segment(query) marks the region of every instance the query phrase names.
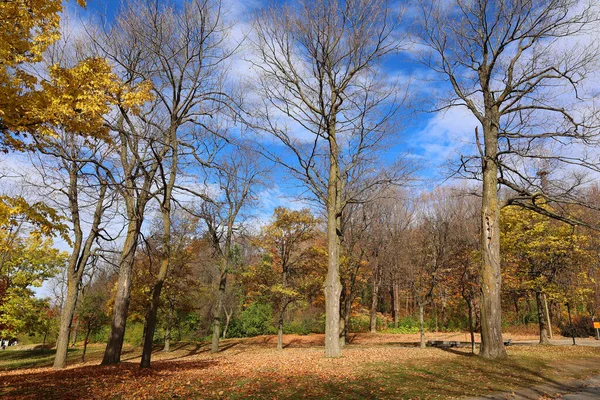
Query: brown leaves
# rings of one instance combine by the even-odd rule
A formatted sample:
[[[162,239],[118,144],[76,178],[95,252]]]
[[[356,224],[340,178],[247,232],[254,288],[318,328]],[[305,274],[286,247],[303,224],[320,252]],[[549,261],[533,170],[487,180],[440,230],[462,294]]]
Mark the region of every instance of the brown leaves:
[[[323,358],[322,335],[300,336],[284,336],[284,343],[289,345],[284,351],[276,351],[272,337],[224,340],[226,350],[214,355],[204,346],[198,351],[189,345],[180,345],[171,353],[156,352],[152,369],[138,369],[139,357],[133,357],[128,349],[122,365],[106,367],[97,365],[101,354],[97,353],[94,363],[76,365],[60,372],[45,368],[0,372],[2,395],[17,399],[52,398],[130,399],[197,398],[225,399],[236,398],[425,398],[445,398],[468,394],[474,395],[516,386],[528,386],[549,378],[561,362],[581,363],[585,358],[595,362],[600,356],[597,348],[560,348],[520,347],[511,348],[512,359],[497,364],[467,356],[468,351],[455,353],[432,348],[424,349],[401,347],[396,344],[400,341],[412,341],[411,335],[358,335],[352,344],[345,348],[343,357],[336,359]]]

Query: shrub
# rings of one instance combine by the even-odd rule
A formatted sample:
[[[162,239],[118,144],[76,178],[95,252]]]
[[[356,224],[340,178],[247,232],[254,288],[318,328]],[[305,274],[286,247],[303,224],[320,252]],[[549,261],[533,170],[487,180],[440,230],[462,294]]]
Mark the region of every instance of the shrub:
[[[419,322],[416,318],[410,317],[406,317],[398,320],[398,327],[389,326],[383,333],[402,334],[407,334],[418,333],[420,330]]]
[[[561,323],[560,327],[560,332],[562,336],[569,337],[575,336],[576,337],[587,337],[595,335],[595,331],[593,327],[593,322],[590,316],[573,316],[573,322],[572,327],[568,320],[564,323]]]
[[[284,325],[283,332],[286,334],[288,334],[307,335],[311,333],[311,330],[309,324],[305,323],[308,321],[294,321],[292,322]]]
[[[231,321],[228,332],[228,337],[246,337],[276,333],[276,329],[273,325],[273,318],[271,305],[257,302],[253,303],[240,313],[235,319]]]
[[[128,323],[126,328],[124,340],[125,342],[136,346],[143,344],[144,327],[144,323],[139,322]]]

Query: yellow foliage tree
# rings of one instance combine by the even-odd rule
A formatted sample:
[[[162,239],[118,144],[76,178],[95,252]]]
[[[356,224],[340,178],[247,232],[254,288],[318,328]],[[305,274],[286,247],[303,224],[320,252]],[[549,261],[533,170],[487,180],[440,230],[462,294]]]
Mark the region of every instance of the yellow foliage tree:
[[[591,255],[588,249],[589,237],[567,224],[528,210],[509,206],[501,211],[501,241],[506,288],[535,294],[537,305],[537,311],[540,328],[540,343],[547,343],[547,323],[545,314],[544,299],[545,294],[561,302],[583,291],[588,280],[586,272],[591,261]]]
[[[41,61],[45,50],[59,38],[60,14],[63,8],[61,0],[15,0],[0,2],[0,148],[6,152],[10,149],[23,150],[28,148],[26,136],[39,137],[53,134],[58,128],[84,136],[103,137],[109,131],[104,127],[102,118],[112,103],[128,108],[144,102],[150,97],[148,84],[144,84],[139,88],[128,88],[119,81],[107,61],[101,58],[89,58],[68,69],[55,64],[48,69],[48,79],[41,81],[29,72],[31,65]],[[80,5],[85,6],[85,1],[77,0]]]

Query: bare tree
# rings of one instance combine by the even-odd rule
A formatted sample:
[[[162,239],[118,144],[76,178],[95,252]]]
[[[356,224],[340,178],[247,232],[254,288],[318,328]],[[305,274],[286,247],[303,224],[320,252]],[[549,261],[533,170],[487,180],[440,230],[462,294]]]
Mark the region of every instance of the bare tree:
[[[541,151],[551,143],[558,144],[557,150],[563,150],[562,145],[585,141],[594,127],[595,113],[584,107],[586,94],[583,85],[597,54],[597,45],[593,43],[585,47],[577,42],[576,36],[585,32],[598,17],[592,1],[582,0],[453,0],[449,2],[421,2],[420,37],[431,50],[423,55],[423,61],[449,80],[451,94],[440,107],[465,107],[476,117],[482,131],[482,142],[478,134],[479,128],[474,126],[478,153],[475,157],[462,157],[460,172],[482,180],[481,228],[482,276],[482,345],[480,355],[486,358],[501,358],[506,356],[501,331],[499,219],[499,209],[506,204],[516,204],[545,213],[536,203],[540,198],[571,199],[575,188],[583,183],[580,175],[568,187],[558,184],[551,190],[543,191],[539,180],[527,165],[527,161],[536,157],[545,157]],[[499,200],[498,185],[504,185],[512,189],[515,195],[504,201]],[[554,160],[570,164],[584,161],[578,156],[570,156],[564,152]]]
[[[113,324],[103,364],[118,363],[123,340],[131,286],[131,269],[147,205],[152,198],[158,198],[163,224],[161,267],[152,291],[152,302],[147,314],[144,349],[140,367],[149,367],[160,294],[169,269],[171,217],[174,192],[181,166],[181,159],[188,155],[183,144],[190,140],[195,127],[203,125],[203,121],[218,112],[223,97],[222,86],[226,68],[225,62],[230,55],[224,43],[228,28],[222,23],[220,2],[209,0],[191,0],[179,5],[141,0],[125,4],[110,28],[99,33],[95,44],[98,52],[110,60],[126,82],[151,82],[154,99],[135,115],[121,106],[115,114],[109,116],[107,123],[114,133],[120,158],[116,164],[120,172],[119,191],[124,200],[128,228],[122,257]]]
[[[102,364],[107,365],[119,363],[124,337],[129,306],[132,280],[132,270],[147,206],[156,193],[152,192],[159,164],[157,160],[166,156],[170,149],[161,136],[163,132],[152,124],[144,123],[150,118],[160,118],[150,104],[138,113],[134,113],[128,107],[117,107],[114,113],[107,116],[106,124],[111,129],[117,155],[111,166],[111,183],[117,190],[124,203],[125,238],[118,263],[119,272],[110,333]],[[114,23],[105,30],[98,30],[92,34],[96,40],[94,50],[106,58],[117,67],[117,71],[125,82],[136,83],[143,82],[144,78],[140,73],[140,67],[144,65],[144,48],[143,37],[137,35],[137,25],[136,8],[132,2],[115,19]]]
[[[341,289],[339,269],[342,214],[347,204],[362,201],[371,188],[384,181],[393,181],[397,177],[374,174],[375,155],[394,128],[394,118],[404,99],[395,84],[384,84],[390,81],[381,70],[381,62],[388,55],[398,49],[398,42],[394,36],[397,21],[386,1],[351,0],[347,1],[328,0],[319,2],[300,1],[298,5],[275,6],[260,13],[254,23],[254,35],[252,42],[255,52],[252,60],[257,76],[254,85],[255,93],[260,99],[253,115],[255,119],[251,124],[255,130],[269,134],[278,139],[278,146],[265,146],[263,153],[283,166],[302,182],[313,197],[326,209],[329,264],[324,287],[326,303],[326,323],[325,356],[340,357],[340,299]],[[362,182],[360,187],[345,188],[347,182]]]
[[[188,158],[187,150],[195,137],[193,133],[197,126],[203,126],[203,120],[218,113],[222,102],[226,60],[230,55],[224,42],[228,29],[222,21],[220,2],[209,0],[186,1],[179,7],[158,6],[153,2],[142,2],[135,5],[135,22],[130,15],[127,20],[135,29],[134,33],[143,40],[145,49],[143,58],[144,64],[138,71],[145,80],[154,82],[156,96],[156,109],[161,111],[161,119],[146,119],[144,122],[152,125],[162,133],[162,146],[168,146],[168,153],[153,150],[157,166],[157,193],[162,221],[162,247],[159,272],[152,290],[152,303],[147,313],[141,367],[150,367],[153,340],[162,288],[169,271],[171,256],[171,223],[174,191],[181,166],[180,158]]]
[[[236,235],[243,227],[243,210],[249,206],[255,198],[255,191],[263,182],[265,170],[250,156],[251,150],[242,146],[234,149],[230,148],[226,151],[212,163],[204,166],[206,181],[216,186],[216,193],[208,193],[208,184],[204,192],[197,192],[187,188],[188,193],[196,195],[204,201],[195,213],[204,221],[209,239],[218,263],[218,281],[217,300],[213,312],[213,332],[211,348],[211,352],[218,352],[221,329],[221,321],[226,293],[228,275],[234,265],[232,258],[235,244]]]
[[[36,158],[32,163],[38,171],[41,182],[34,183],[44,192],[48,201],[54,201],[56,209],[63,210],[70,225],[71,233],[71,252],[65,273],[66,293],[62,306],[59,334],[56,345],[57,349],[54,364],[55,369],[65,368],[70,333],[78,297],[86,268],[92,257],[92,247],[103,235],[103,219],[108,219],[105,212],[114,205],[114,192],[109,189],[109,180],[102,166],[107,158],[111,156],[112,146],[99,139],[84,139],[76,134],[68,132],[61,132],[55,137],[38,138],[35,145],[40,152],[31,156]]]
[[[411,227],[414,221],[415,203],[408,195],[406,191],[393,188],[385,191],[376,200],[369,204],[369,218],[373,221],[366,235],[368,250],[367,255],[372,271],[372,289],[370,325],[371,333],[376,333],[376,314],[379,296],[379,291],[382,286],[391,287],[392,299],[392,314],[394,324],[397,328],[400,309],[400,282],[399,278],[402,268],[401,259],[406,256],[407,250],[404,241],[407,232]]]

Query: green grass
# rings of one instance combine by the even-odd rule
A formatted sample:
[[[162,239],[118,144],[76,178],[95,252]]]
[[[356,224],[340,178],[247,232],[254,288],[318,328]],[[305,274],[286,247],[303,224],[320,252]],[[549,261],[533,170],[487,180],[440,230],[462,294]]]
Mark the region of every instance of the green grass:
[[[14,349],[9,347],[5,350],[0,352],[0,370],[8,370],[34,368],[48,367],[53,365],[56,349],[47,349],[35,348],[26,350]],[[68,349],[68,363],[79,362],[82,354],[82,346]],[[104,348],[92,345],[87,347],[86,360],[98,358]]]

